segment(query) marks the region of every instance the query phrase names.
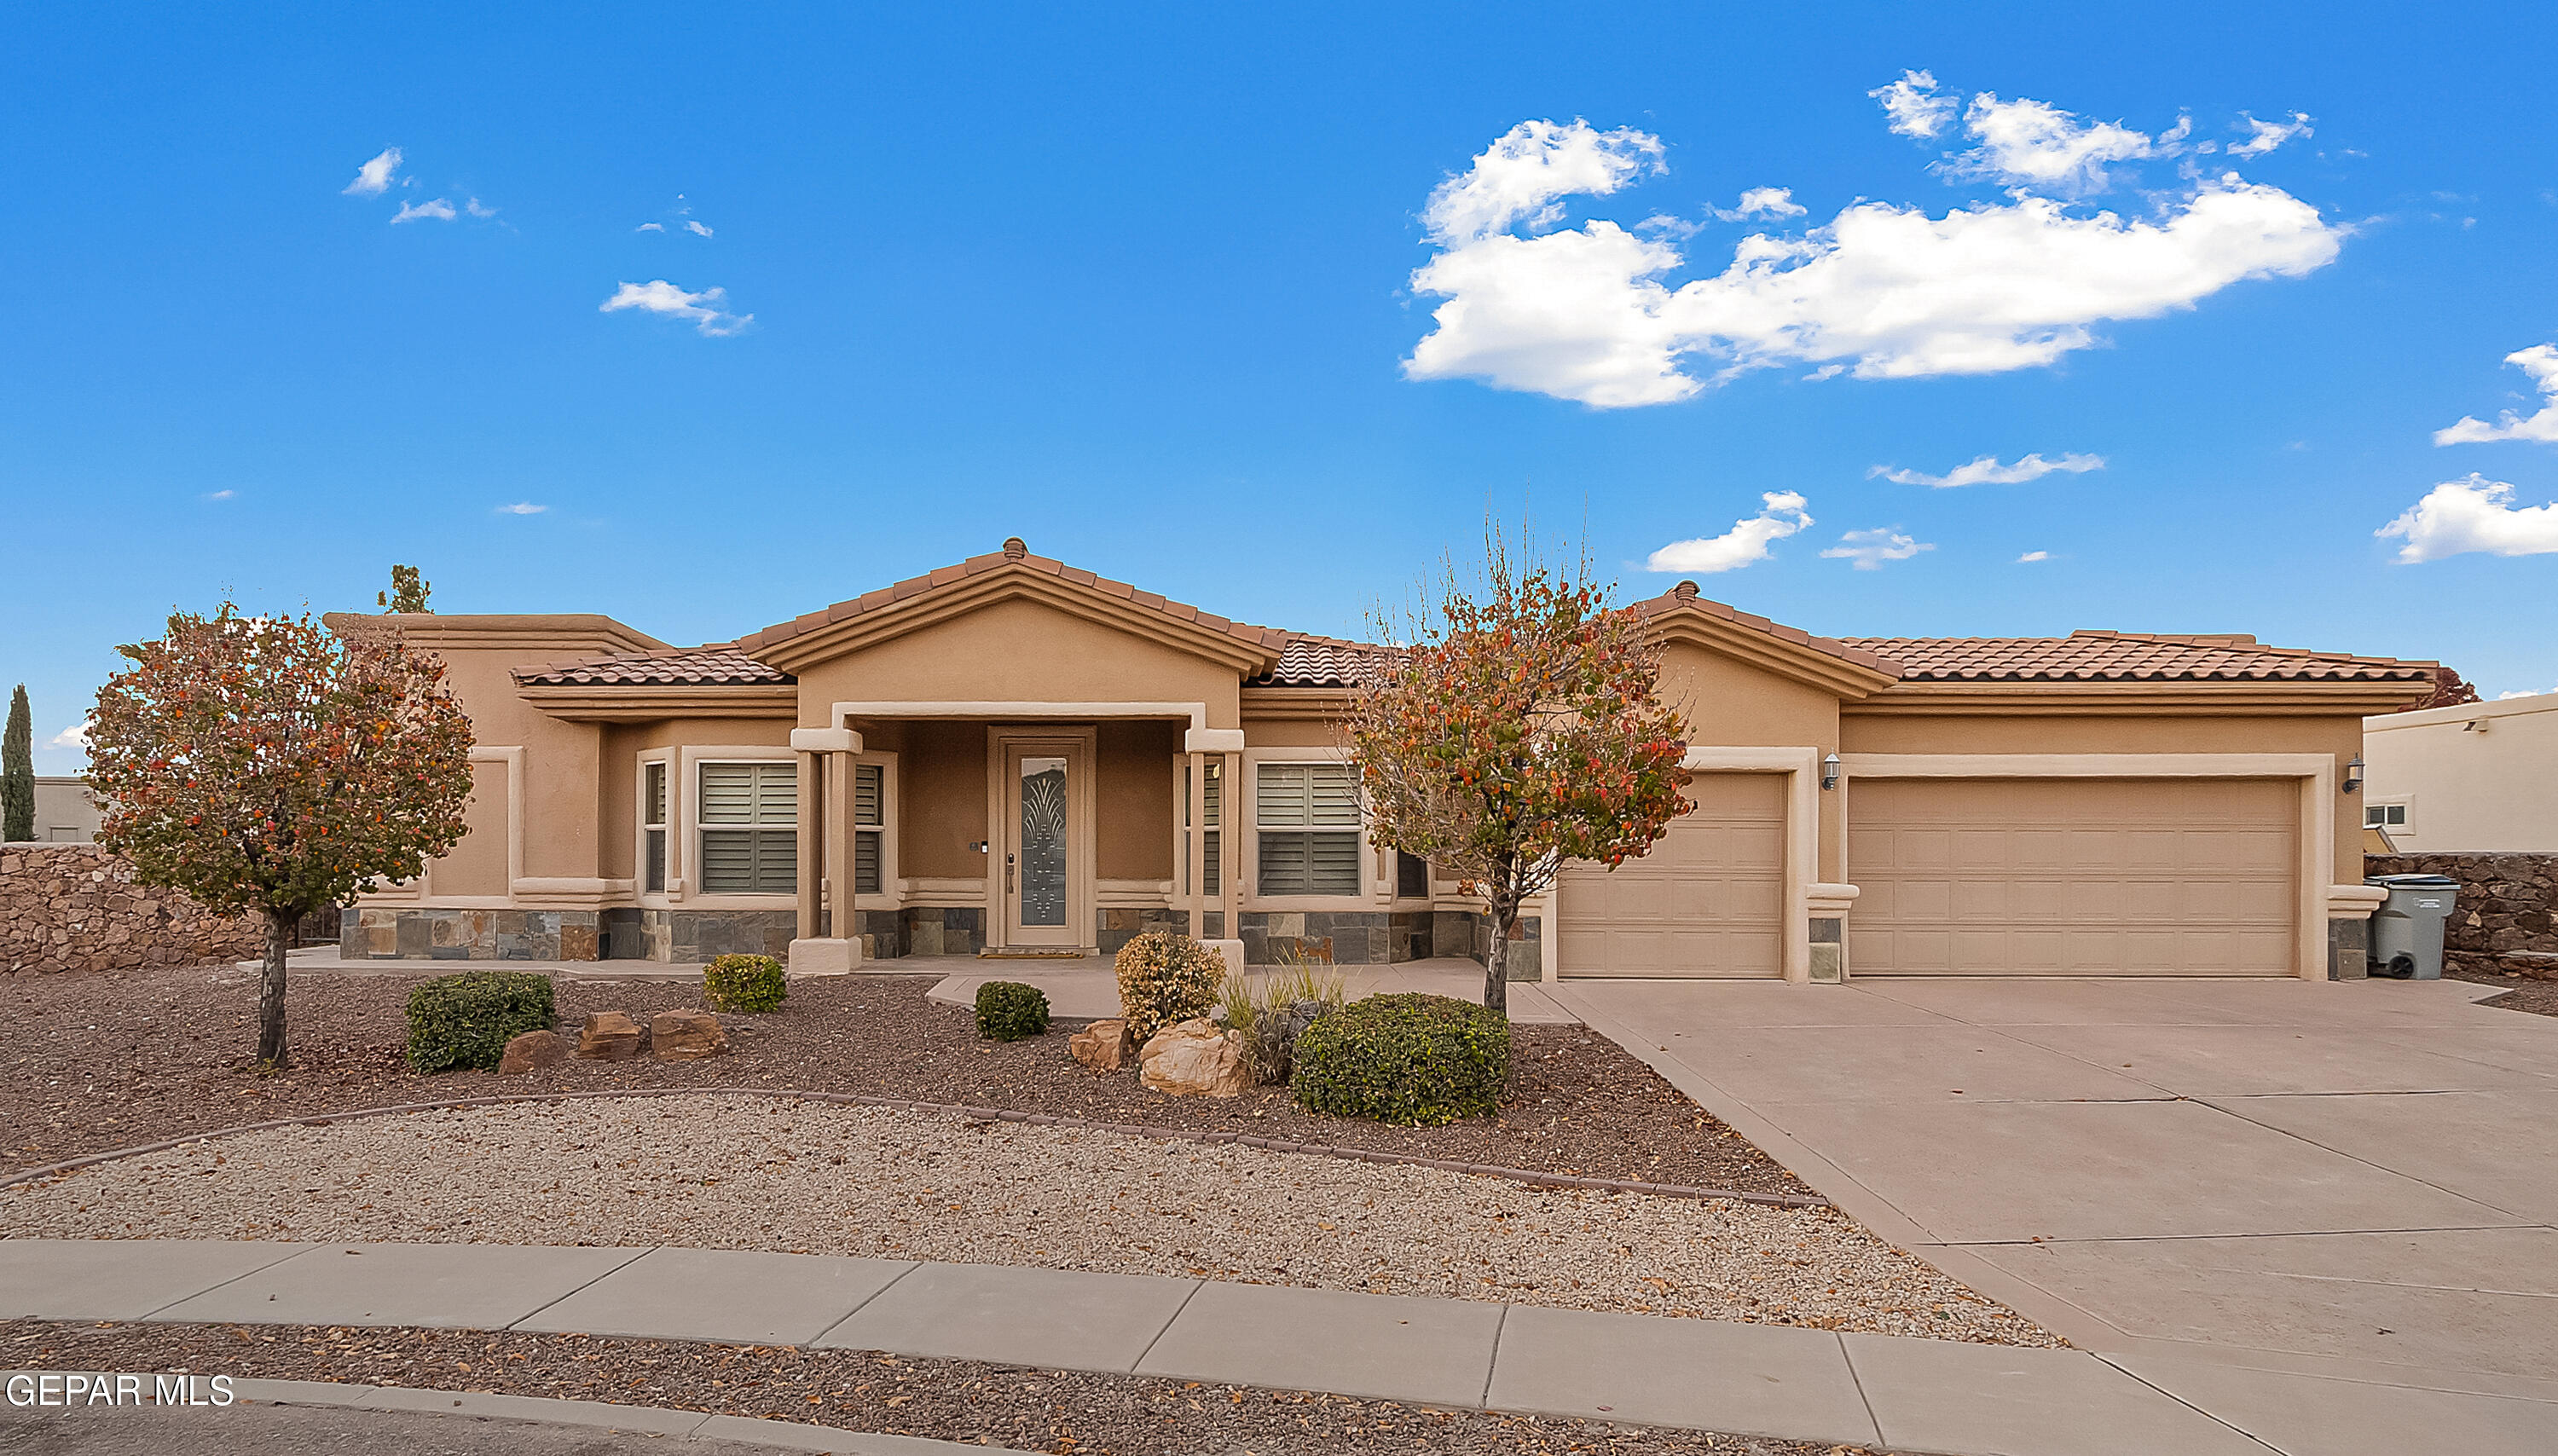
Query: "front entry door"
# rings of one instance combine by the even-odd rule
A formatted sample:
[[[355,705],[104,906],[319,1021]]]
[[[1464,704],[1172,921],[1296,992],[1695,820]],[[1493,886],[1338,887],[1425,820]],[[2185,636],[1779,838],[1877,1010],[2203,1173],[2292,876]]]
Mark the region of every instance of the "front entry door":
[[[1024,948],[1078,948],[1090,942],[1092,925],[1078,921],[1077,910],[1085,904],[1092,867],[1082,861],[1088,853],[1088,840],[1079,831],[1088,795],[1086,758],[1081,740],[1013,738],[1004,742],[1005,829],[1001,872],[1005,945]]]

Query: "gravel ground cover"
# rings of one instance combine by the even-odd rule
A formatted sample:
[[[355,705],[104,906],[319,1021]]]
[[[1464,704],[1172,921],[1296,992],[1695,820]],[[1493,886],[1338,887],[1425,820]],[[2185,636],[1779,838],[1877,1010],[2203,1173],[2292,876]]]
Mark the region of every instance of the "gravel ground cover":
[[[2058,1339],[1832,1211],[1549,1188],[1438,1170],[789,1099],[675,1096],[447,1110],[265,1131],[134,1156],[0,1190],[0,1226],[19,1236],[716,1247],[1170,1275],[1735,1320],[2008,1344],[2055,1345]]]
[[[1619,1047],[1582,1027],[1517,1026],[1514,1098],[1497,1117],[1430,1129],[1395,1128],[1305,1114],[1277,1087],[1226,1100],[1173,1099],[1141,1088],[1132,1072],[1094,1076],[1070,1062],[1064,1021],[1043,1036],[1005,1045],[977,1039],[970,1010],[927,1002],[928,977],[866,976],[796,982],[782,1011],[726,1017],[733,1054],[696,1062],[579,1062],[523,1077],[472,1072],[417,1076],[404,1063],[406,993],[419,978],[322,973],[299,974],[288,998],[295,1070],[273,1077],[250,1072],[256,987],[250,978],[227,966],[113,976],[15,976],[7,981],[10,1035],[0,1055],[0,1167],[25,1168],[216,1127],[388,1105],[536,1091],[714,1085],[860,1093],[1182,1127],[1226,1128],[1282,1138],[1556,1172],[1798,1195],[1812,1191]],[[700,1002],[695,984],[559,982],[558,1011],[571,1028],[591,1012],[620,1008],[637,1016]]]
[[[2479,1004],[2544,1015],[2558,1016],[2558,981],[2533,979],[2507,973],[2470,972],[2446,969],[2447,978],[2483,985],[2506,988],[2506,993],[2482,1000]]]
[[[1104,1456],[1287,1456],[1425,1451],[1460,1456],[1591,1453],[1595,1456],[1875,1456],[1866,1448],[1428,1408],[1308,1393],[831,1351],[444,1330],[188,1325],[68,1325],[0,1321],[0,1367],[34,1369],[150,1371],[367,1384],[654,1405],[1044,1451]]]

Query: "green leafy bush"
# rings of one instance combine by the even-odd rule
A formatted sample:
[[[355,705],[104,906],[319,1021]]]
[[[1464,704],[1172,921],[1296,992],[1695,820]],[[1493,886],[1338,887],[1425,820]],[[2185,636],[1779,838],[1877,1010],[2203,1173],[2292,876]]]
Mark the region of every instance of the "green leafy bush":
[[[975,1002],[976,1027],[981,1037],[1001,1041],[1012,1041],[1040,1035],[1050,1027],[1050,1007],[1046,995],[1036,988],[1017,983],[989,982],[979,987]]]
[[[556,1018],[553,985],[548,977],[531,973],[483,971],[435,979],[413,989],[407,1006],[409,1064],[420,1073],[434,1073],[457,1069],[493,1069],[499,1063],[506,1042],[523,1032],[552,1029]]]
[[[782,962],[764,955],[730,954],[717,957],[705,966],[703,976],[703,999],[711,1009],[735,1012],[762,1012],[778,1008],[788,995]]]
[[[1511,1037],[1507,1018],[1467,1001],[1435,995],[1410,993],[1371,996],[1317,1018],[1298,1035],[1293,1051],[1292,1093],[1301,1105],[1317,1113],[1408,1125],[1436,1125],[1496,1111],[1511,1068]]]
[[[1216,1004],[1225,967],[1222,958],[1183,933],[1156,929],[1136,936],[1118,951],[1114,964],[1123,1014],[1140,1045],[1164,1026],[1205,1015]]]

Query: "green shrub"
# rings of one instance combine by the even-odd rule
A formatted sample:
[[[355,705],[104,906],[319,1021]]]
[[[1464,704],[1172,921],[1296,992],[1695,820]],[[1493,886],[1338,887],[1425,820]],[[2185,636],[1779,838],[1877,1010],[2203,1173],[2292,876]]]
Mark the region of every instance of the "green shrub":
[[[1140,1045],[1163,1026],[1206,1015],[1216,1003],[1225,966],[1221,957],[1181,932],[1155,929],[1136,936],[1118,951],[1114,964],[1123,1014]]]
[[[982,1038],[1010,1042],[1039,1035],[1049,1029],[1050,1009],[1046,995],[1036,988],[1017,983],[987,982],[979,987],[975,1002],[976,1027]]]
[[[788,995],[783,964],[771,956],[733,954],[717,957],[705,966],[703,974],[703,999],[710,1009],[734,1012],[762,1012],[778,1008]]]
[[[420,1073],[434,1073],[463,1068],[492,1069],[498,1064],[507,1041],[523,1032],[552,1029],[556,1018],[553,985],[548,977],[531,973],[483,971],[435,979],[413,989],[407,1006],[409,1064]]]
[[[1510,1070],[1511,1042],[1507,1018],[1467,1001],[1428,994],[1373,995],[1312,1021],[1295,1040],[1291,1089],[1298,1103],[1314,1112],[1407,1125],[1436,1125],[1496,1111]]]

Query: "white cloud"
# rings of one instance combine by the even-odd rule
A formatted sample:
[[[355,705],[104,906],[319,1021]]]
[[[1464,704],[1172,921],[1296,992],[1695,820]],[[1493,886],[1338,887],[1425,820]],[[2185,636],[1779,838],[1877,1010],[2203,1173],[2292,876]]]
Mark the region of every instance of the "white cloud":
[[[1685,226],[1657,217],[1634,231],[1604,218],[1557,230],[1568,195],[1603,197],[1661,167],[1662,143],[1641,132],[1523,121],[1433,194],[1423,215],[1436,251],[1410,278],[1414,292],[1444,300],[1403,367],[1409,379],[1471,378],[1610,409],[1677,401],[1745,369],[1795,365],[1871,378],[1989,373],[2043,365],[2097,342],[2096,324],[2168,315],[2246,279],[2301,276],[2333,262],[2346,233],[2297,197],[2229,175],[2195,182],[2145,215],[2078,211],[2058,198],[2026,195],[1930,216],[1922,207],[1861,201],[1796,236],[1755,234],[1739,242],[1721,273],[1674,285],[1664,277],[1688,266]],[[2020,129],[2011,161],[2070,181],[2121,148],[2087,142],[2094,129],[2054,111],[2073,128],[2054,159],[2040,162]],[[2004,125],[2024,126],[2014,104],[1989,99]],[[1690,370],[1692,360],[1720,365],[1706,378]]]
[[[2021,554],[2016,560],[2016,564],[2025,564],[2045,562],[2051,560],[2051,553],[2042,549]]]
[[[1931,475],[1913,469],[1878,465],[1868,469],[1869,478],[1879,476],[1901,484],[1921,484],[1939,488],[1984,484],[2026,483],[2057,471],[2080,473],[2104,468],[2105,461],[2099,456],[2065,453],[2058,461],[2048,461],[2039,454],[2027,454],[2012,464],[2001,464],[1994,455],[1984,455],[1941,475]]]
[[[2312,117],[2296,110],[2287,122],[2271,122],[2257,119],[2246,113],[2241,112],[2241,122],[2250,132],[2246,138],[2228,145],[2227,152],[2232,157],[2255,157],[2271,151],[2293,138],[2313,135]]]
[[[2540,696],[2545,690],[2516,690],[2512,691],[2500,692],[2497,696],[2496,701],[2505,701]]]
[[[465,203],[465,209],[469,215],[478,218],[488,218],[496,216],[498,209],[485,205],[478,198],[473,197]]]
[[[82,721],[64,729],[49,740],[49,747],[84,750],[88,747],[88,737],[92,721],[84,717]]]
[[[1735,207],[1728,209],[1718,208],[1710,209],[1715,217],[1725,221],[1738,221],[1755,215],[1775,218],[1805,215],[1808,209],[1792,200],[1790,190],[1772,186],[1745,190]],[[1672,219],[1659,219],[1665,223]]]
[[[1883,562],[1909,559],[1921,552],[1935,549],[1932,544],[1916,542],[1914,538],[1889,528],[1850,531],[1843,534],[1839,545],[1824,550],[1819,554],[1825,559],[1846,559],[1852,561],[1854,569],[1862,571],[1879,570]]]
[[[1648,572],[1713,574],[1741,568],[1769,557],[1772,543],[1812,526],[1805,497],[1795,491],[1764,492],[1762,512],[1736,522],[1731,530],[1719,536],[1674,542],[1653,552],[1644,565]]]
[[[534,515],[546,512],[550,508],[546,505],[528,502],[518,502],[495,507],[495,513],[522,516]]]
[[[1421,216],[1430,238],[1444,246],[1465,244],[1523,226],[1533,231],[1561,220],[1561,199],[1574,195],[1608,196],[1639,177],[1664,170],[1659,139],[1627,127],[1603,133],[1578,119],[1561,127],[1548,120],[1521,121],[1475,158],[1465,175],[1449,178],[1433,191]]]
[[[458,215],[455,206],[446,199],[439,198],[420,203],[404,203],[390,221],[394,224],[423,219],[442,220],[452,220]]]
[[[1952,120],[1959,105],[1957,97],[1938,93],[1938,83],[1929,70],[1910,69],[1894,82],[1866,93],[1881,102],[1888,116],[1890,128],[1894,133],[1926,140],[1938,136]]]
[[[708,238],[714,236],[713,229],[697,220],[688,220],[683,224],[686,230],[702,237]]]
[[[2436,446],[2510,440],[2558,443],[2558,345],[2541,344],[2508,354],[2503,362],[2521,368],[2548,400],[2536,414],[2521,418],[2511,411],[2504,411],[2494,426],[2470,416],[2433,434]]]
[[[2114,122],[2089,122],[2043,101],[2026,98],[2005,101],[1990,91],[1976,94],[1964,114],[1964,130],[1982,145],[1956,159],[1951,170],[1955,175],[1987,178],[2034,191],[2075,197],[2102,191],[2111,183],[2105,164],[2154,156],[2153,138]]]
[[[754,316],[729,313],[724,288],[715,287],[692,294],[662,279],[643,284],[622,283],[617,292],[600,306],[602,313],[636,309],[665,317],[694,321],[698,332],[708,336],[727,336],[739,332],[754,321]]]
[[[201,498],[210,502],[216,502],[232,499],[235,495],[235,490],[228,488],[206,493]]]
[[[341,191],[343,196],[376,197],[388,190],[395,178],[395,174],[403,159],[402,150],[396,146],[387,148],[361,166],[354,181]]]
[[[2404,564],[2417,564],[2475,551],[2509,557],[2558,553],[2558,501],[2524,508],[2512,505],[2515,486],[2473,473],[2465,480],[2440,482],[2413,506],[2373,534],[2380,538],[2403,538],[2396,560]]]
[[[639,225],[634,231],[648,232],[652,231],[663,233],[665,229],[662,223],[652,221]]]

